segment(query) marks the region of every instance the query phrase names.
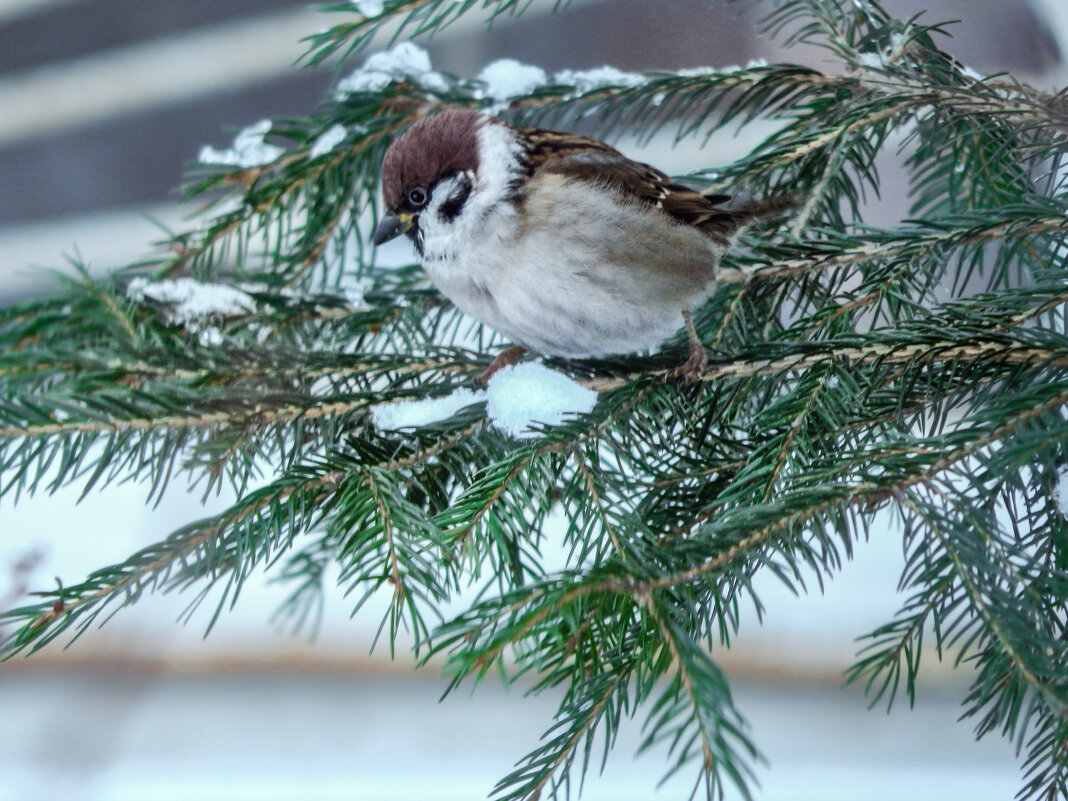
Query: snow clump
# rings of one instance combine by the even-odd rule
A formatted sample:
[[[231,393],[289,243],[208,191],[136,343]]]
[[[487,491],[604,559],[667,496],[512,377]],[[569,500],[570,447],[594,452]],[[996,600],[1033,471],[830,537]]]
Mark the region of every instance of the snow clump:
[[[491,99],[502,105],[511,98],[528,94],[547,83],[547,73],[539,67],[522,63],[514,59],[504,58],[493,62],[485,66],[476,78],[485,85],[479,96]]]
[[[317,158],[330,152],[346,138],[347,132],[344,126],[340,124],[335,124],[317,137],[309,150],[309,158]]]
[[[266,165],[274,161],[284,153],[284,148],[264,142],[264,137],[271,131],[272,123],[270,119],[264,119],[238,132],[230,148],[221,150],[205,145],[200,151],[198,158],[200,163],[234,166],[246,169]]]
[[[488,415],[495,426],[515,437],[531,437],[540,434],[533,426],[539,424],[553,426],[562,423],[567,416],[592,412],[597,400],[597,393],[579,384],[570,378],[536,363],[525,363],[504,368],[491,378],[487,388]]]
[[[527,95],[548,84],[575,86],[575,93],[579,95],[607,87],[622,87],[633,88],[645,84],[648,79],[642,73],[626,72],[610,66],[586,70],[565,70],[557,72],[551,77],[540,67],[522,63],[512,58],[503,58],[486,65],[478,75],[477,80],[483,84],[479,97],[493,100],[497,109],[503,108],[511,99]]]
[[[607,65],[598,68],[578,71],[572,70],[565,70],[558,72],[554,75],[554,83],[574,86],[577,94],[584,94],[599,89],[611,87],[637,88],[647,83],[648,79],[644,74],[633,72],[625,72]]]
[[[371,407],[371,420],[377,430],[395,430],[407,428],[421,428],[450,418],[463,408],[485,400],[485,392],[466,389],[458,389],[449,395],[441,398],[435,398],[379,404]]]
[[[1059,471],[1057,481],[1053,489],[1053,497],[1057,508],[1064,517],[1068,518],[1068,465],[1064,465]]]
[[[143,277],[136,277],[127,285],[126,293],[131,299],[142,303],[149,300],[168,306],[171,322],[197,329],[204,320],[235,315],[255,310],[256,304],[253,298],[245,292],[228,285],[201,282],[188,278],[167,279],[153,282]]]
[[[395,80],[409,80],[430,91],[444,92],[448,90],[448,82],[438,73],[433,71],[429,55],[426,50],[410,42],[401,42],[390,49],[370,56],[362,66],[338,83],[335,94],[342,100],[347,94],[364,92],[371,93],[382,91]]]
[[[382,14],[384,9],[383,0],[353,0],[353,4],[358,12],[366,18],[376,17]]]
[[[485,401],[490,423],[513,437],[526,438],[539,435],[538,425],[560,425],[567,416],[590,413],[596,404],[598,394],[567,377],[536,363],[526,363],[504,368],[492,376],[485,391],[458,389],[447,397],[379,404],[371,408],[372,422],[379,431],[423,427],[452,417],[462,408]]]

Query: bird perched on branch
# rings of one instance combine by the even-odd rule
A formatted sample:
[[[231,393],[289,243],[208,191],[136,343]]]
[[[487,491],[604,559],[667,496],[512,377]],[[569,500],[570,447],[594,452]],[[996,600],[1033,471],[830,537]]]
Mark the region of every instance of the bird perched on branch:
[[[671,374],[691,379],[703,370],[708,356],[693,327],[690,312],[712,293],[717,267],[739,230],[755,220],[788,212],[793,202],[778,198],[725,209],[726,195],[707,195],[673,182],[667,175],[646,164],[633,161],[602,141],[578,135],[515,125],[473,110],[451,110],[420,120],[390,146],[384,159],[382,179],[386,211],[373,235],[376,246],[403,234],[410,238],[430,279],[458,308],[515,342],[477,380],[482,381],[529,350],[546,355],[580,358],[629,353],[658,347],[685,323],[690,342],[690,358]]]

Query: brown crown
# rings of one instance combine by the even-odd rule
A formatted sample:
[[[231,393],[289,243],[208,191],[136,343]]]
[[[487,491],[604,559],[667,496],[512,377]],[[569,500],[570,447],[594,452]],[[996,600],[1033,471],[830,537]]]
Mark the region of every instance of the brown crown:
[[[400,138],[391,145],[385,155],[382,172],[383,196],[388,210],[396,211],[409,189],[416,187],[430,188],[441,176],[458,171],[476,171],[479,165],[477,131],[484,116],[479,112],[467,110],[451,110],[418,121]]]

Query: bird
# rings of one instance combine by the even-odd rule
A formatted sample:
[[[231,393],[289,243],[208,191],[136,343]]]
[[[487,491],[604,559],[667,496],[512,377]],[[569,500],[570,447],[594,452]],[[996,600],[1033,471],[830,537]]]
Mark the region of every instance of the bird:
[[[657,348],[685,326],[689,342],[689,357],[668,375],[695,381],[707,365],[708,353],[695,331],[691,313],[713,293],[718,265],[739,232],[751,222],[788,212],[793,202],[779,196],[725,208],[731,196],[703,193],[678,183],[654,167],[628,158],[607,143],[583,135],[517,125],[474,109],[451,109],[420,118],[387,148],[382,165],[383,212],[372,237],[375,247],[403,235],[411,240],[429,280],[459,309],[512,341],[475,380],[480,384],[527,352],[563,358],[595,358],[648,351]]]

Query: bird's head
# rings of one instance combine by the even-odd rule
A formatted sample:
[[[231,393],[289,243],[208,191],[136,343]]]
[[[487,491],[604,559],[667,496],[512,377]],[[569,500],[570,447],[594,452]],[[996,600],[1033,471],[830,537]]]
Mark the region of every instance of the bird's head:
[[[452,110],[419,120],[388,148],[382,167],[382,185],[386,214],[382,217],[373,237],[376,246],[403,234],[408,235],[422,255],[426,234],[446,235],[457,227],[459,218],[478,216],[488,205],[503,199],[518,167],[519,150],[514,130],[507,124],[476,111]]]

